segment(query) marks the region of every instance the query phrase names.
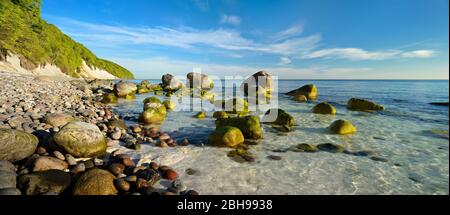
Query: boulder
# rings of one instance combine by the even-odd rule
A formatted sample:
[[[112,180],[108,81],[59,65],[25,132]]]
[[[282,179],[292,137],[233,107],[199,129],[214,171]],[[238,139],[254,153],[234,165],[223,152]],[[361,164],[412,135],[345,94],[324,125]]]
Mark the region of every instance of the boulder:
[[[166,110],[171,110],[171,111],[175,110],[176,106],[176,102],[169,100],[165,100],[163,103],[163,104],[166,108]]]
[[[16,174],[17,173],[8,171],[0,170],[0,189],[11,188],[16,187]]]
[[[0,196],[15,195],[21,195],[21,191],[18,189],[14,187],[10,188],[8,188],[0,189]]]
[[[214,87],[214,83],[212,79],[207,76],[209,75],[198,73],[191,72],[187,74],[187,81],[186,85],[190,87],[189,88],[193,89],[210,90]]]
[[[218,119],[220,119],[229,118],[228,114],[224,111],[217,111],[213,113],[213,118]]]
[[[289,114],[283,110],[281,109],[269,109],[265,114],[263,119],[263,123],[270,124],[275,126],[281,130],[286,131],[290,131],[295,124],[295,119]]]
[[[294,96],[303,95],[308,98],[307,99],[311,100],[315,100],[317,99],[318,93],[316,86],[312,84],[307,84],[309,85],[305,85],[295,90],[288,92],[287,95]]]
[[[145,99],[144,98],[143,104],[144,102],[144,105],[148,103],[152,103],[161,104],[161,100],[156,97],[152,96],[153,97],[149,97]]]
[[[312,108],[312,112],[316,114],[325,114],[334,115],[336,114],[336,110],[335,107],[330,104],[326,102],[323,102],[318,104]]]
[[[206,118],[206,113],[204,112],[199,112],[193,116],[198,119],[202,119]]]
[[[0,160],[5,160],[13,162],[21,160],[33,154],[37,147],[39,141],[37,137],[31,134],[21,131],[10,129],[0,129]]]
[[[101,102],[105,104],[115,104],[119,101],[118,100],[115,94],[113,93],[106,93],[108,94],[104,94],[102,99]]]
[[[54,135],[53,140],[53,144],[59,151],[63,151],[68,153],[76,157],[91,157],[100,156],[105,154],[107,146],[107,142],[106,138],[96,125],[88,123],[77,121],[73,121],[62,127],[58,133]]]
[[[364,99],[355,98],[351,98],[348,102],[347,104],[347,108],[350,110],[359,111],[379,111],[384,110],[384,107],[374,102],[369,101]]]
[[[177,91],[183,87],[183,84],[172,75],[170,74],[166,74],[162,76],[162,86],[161,86],[164,91]]]
[[[137,88],[136,84],[129,82],[124,81],[120,81],[114,85],[114,92],[117,97],[122,98],[128,98],[133,97],[136,92],[137,92]]]
[[[158,124],[162,123],[165,119],[166,117],[167,111],[164,105],[160,104],[154,107],[148,106],[156,103],[147,103],[144,108],[145,109],[141,114],[139,118],[139,121],[145,124]]]
[[[63,113],[55,113],[51,114],[47,114],[44,119],[45,123],[52,125],[54,127],[59,127],[64,125],[74,120],[74,119],[71,115]]]
[[[99,169],[94,168],[86,172],[82,175],[80,177],[77,181],[74,188],[73,193],[75,195],[114,195],[118,193],[117,189],[114,185],[115,176],[108,171],[107,170]]]
[[[243,134],[246,139],[261,139],[263,135],[262,129],[260,125],[260,121],[258,117],[254,116],[244,116],[246,117],[234,118],[229,118],[217,119],[216,122],[216,129],[222,127],[226,126],[230,126],[238,128]]]
[[[50,193],[48,192],[59,194],[63,192],[71,183],[71,176],[69,173],[59,170],[49,170],[23,175],[18,178],[18,186],[23,193],[27,195],[36,195],[46,193]]]
[[[222,109],[228,113],[235,114],[244,113],[248,113],[249,111],[249,105],[247,100],[240,98],[232,98],[234,99],[222,100],[218,100],[214,102],[215,107]]]
[[[244,93],[244,95],[249,96],[263,95],[265,97],[270,97],[270,93],[273,89],[274,83],[273,84],[273,79],[271,74],[265,71],[259,71],[248,78],[241,84],[240,88]]]
[[[328,129],[331,133],[336,134],[343,135],[352,134],[357,132],[357,128],[354,126],[353,126],[351,122],[344,120],[335,120],[328,128]]]
[[[292,97],[292,100],[302,103],[307,102],[308,100],[306,96],[302,95],[296,95]]]
[[[244,137],[242,133],[238,128],[230,126],[224,126],[216,129],[208,138],[209,143],[211,144],[215,144],[229,147],[233,147],[237,145],[242,144],[244,141]]]
[[[36,159],[34,163],[33,172],[36,172],[49,170],[53,169],[60,170],[64,170],[68,168],[68,166],[67,162],[64,161],[57,158],[52,157],[48,156],[40,156],[40,157]]]

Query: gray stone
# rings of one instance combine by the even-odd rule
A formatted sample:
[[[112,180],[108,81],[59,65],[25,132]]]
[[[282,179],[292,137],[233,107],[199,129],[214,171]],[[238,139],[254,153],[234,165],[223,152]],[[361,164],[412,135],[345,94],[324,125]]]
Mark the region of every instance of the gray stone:
[[[0,195],[21,195],[21,191],[18,189],[14,187],[12,188],[8,188],[0,189]]]
[[[18,184],[23,193],[27,195],[34,195],[46,193],[50,192],[57,193],[61,193],[69,186],[71,182],[71,178],[70,174],[60,170],[48,170],[44,171],[25,175],[20,176],[18,180]]]
[[[13,162],[21,160],[33,154],[37,147],[39,141],[37,137],[31,134],[25,132],[9,129],[0,129],[0,160],[7,160]]]
[[[16,174],[15,172],[5,171],[0,171],[0,189],[16,187]]]

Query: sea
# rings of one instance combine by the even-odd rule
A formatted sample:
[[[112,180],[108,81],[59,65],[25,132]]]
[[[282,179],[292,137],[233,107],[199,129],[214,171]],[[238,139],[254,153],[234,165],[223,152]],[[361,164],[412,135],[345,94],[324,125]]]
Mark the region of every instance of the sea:
[[[154,161],[174,168],[188,187],[197,191],[201,194],[276,194],[280,195],[321,194],[449,194],[449,106],[434,106],[430,102],[449,102],[449,81],[398,80],[277,80],[277,105],[295,118],[296,124],[292,132],[281,132],[266,124],[262,125],[264,132],[264,138],[257,143],[249,145],[249,151],[256,159],[252,162],[239,162],[227,156],[232,149],[208,145],[208,135],[216,128],[211,109],[207,111],[207,117],[203,119],[194,118],[196,111],[184,110],[168,112],[167,117],[160,129],[168,134],[178,142],[186,138],[192,143],[188,146],[161,148],[155,146],[155,142],[142,144],[140,151],[129,151],[135,160],[142,164]],[[118,105],[113,108],[126,118],[127,125],[138,124],[138,116],[143,111],[143,99],[155,95],[149,93],[137,95],[134,100],[120,100]],[[334,153],[323,151],[313,153],[299,152],[287,150],[301,143],[317,144],[330,143],[344,146],[349,151],[366,153]],[[284,94],[306,84],[315,84],[318,89],[318,98],[316,102],[299,103]],[[374,113],[350,111],[346,108],[347,101],[354,97],[367,99],[384,105],[384,111]],[[357,134],[342,136],[328,133],[327,127],[336,119],[344,119],[352,122],[358,129]],[[327,101],[337,108],[337,115],[319,115],[311,113],[312,107],[319,102]],[[213,91],[221,93],[222,87],[215,87]],[[269,159],[273,155],[281,157],[281,160]],[[162,100],[169,99],[163,95],[158,97]],[[161,80],[149,80],[158,84]],[[134,80],[137,84],[142,80]]]

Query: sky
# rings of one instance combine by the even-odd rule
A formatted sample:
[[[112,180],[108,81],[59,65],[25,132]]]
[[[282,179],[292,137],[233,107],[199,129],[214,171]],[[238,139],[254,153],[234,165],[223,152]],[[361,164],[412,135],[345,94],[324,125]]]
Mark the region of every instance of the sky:
[[[46,21],[59,27],[62,31],[90,49],[99,57],[114,61],[133,72],[138,79],[158,79],[164,74],[183,75],[198,67],[204,73],[219,76],[247,76],[264,69],[280,79],[449,79],[449,0],[443,0],[307,0],[126,0],[43,0],[42,16]]]

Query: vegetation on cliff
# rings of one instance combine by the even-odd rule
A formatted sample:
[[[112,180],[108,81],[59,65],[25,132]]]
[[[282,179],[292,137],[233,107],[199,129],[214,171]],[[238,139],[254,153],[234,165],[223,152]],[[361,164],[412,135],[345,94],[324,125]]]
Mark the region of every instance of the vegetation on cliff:
[[[56,65],[65,73],[73,77],[78,77],[83,59],[88,66],[105,70],[117,77],[130,79],[134,77],[130,71],[112,62],[97,57],[88,49],[81,44],[76,42],[59,30],[56,26],[49,24],[41,18],[41,0],[0,0],[0,54],[3,55],[8,51],[16,54],[21,57],[22,65],[28,69],[36,68],[39,65],[43,65],[47,63]]]

